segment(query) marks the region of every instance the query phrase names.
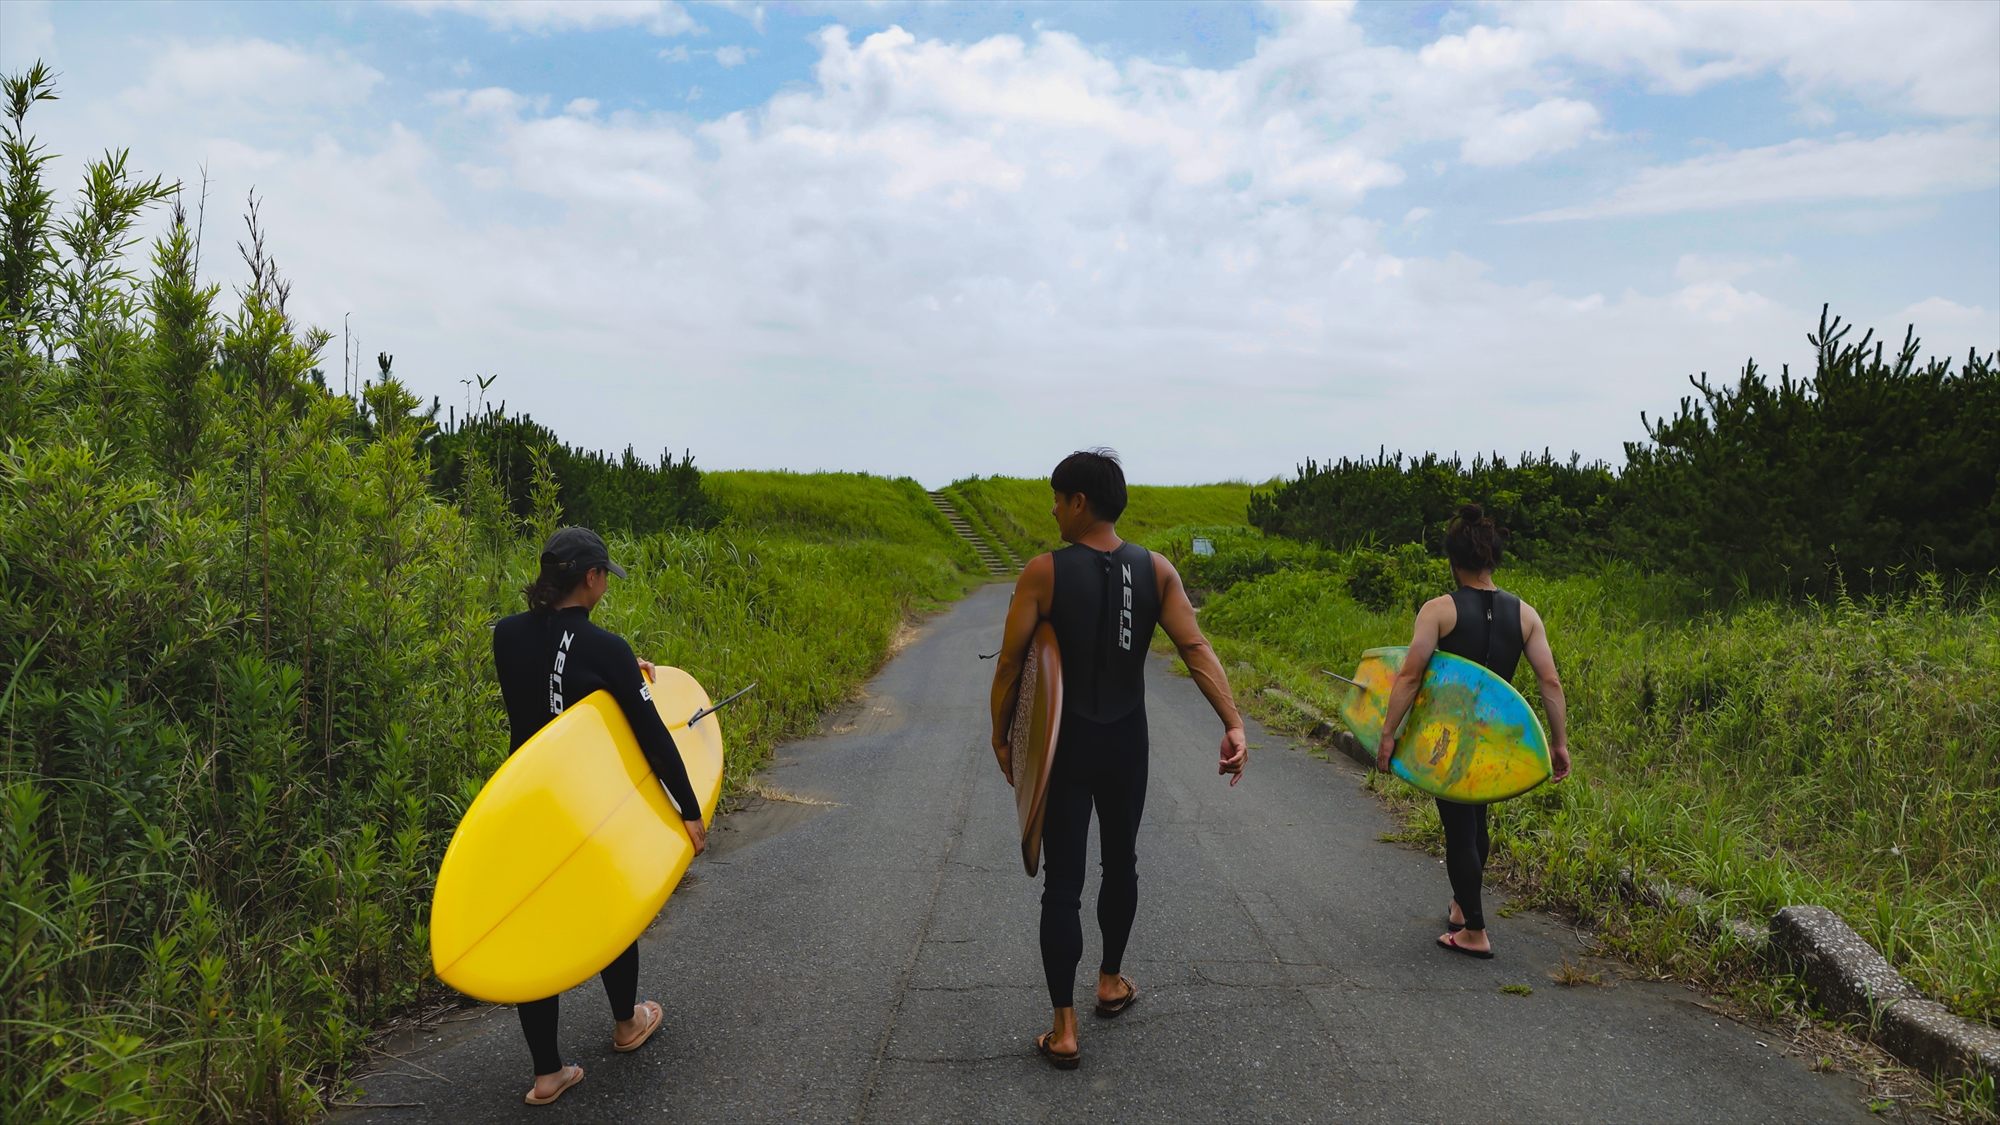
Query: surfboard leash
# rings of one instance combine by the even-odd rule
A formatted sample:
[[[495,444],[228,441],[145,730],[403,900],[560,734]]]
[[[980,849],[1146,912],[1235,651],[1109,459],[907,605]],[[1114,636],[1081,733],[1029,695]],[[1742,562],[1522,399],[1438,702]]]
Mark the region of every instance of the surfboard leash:
[[[1324,669],[1318,670],[1323,674],[1366,692],[1367,688],[1362,684],[1348,678]]]
[[[702,719],[714,713],[750,692],[758,686],[758,682],[754,682],[719,702],[707,707],[698,709],[687,722],[686,726],[691,728]]]

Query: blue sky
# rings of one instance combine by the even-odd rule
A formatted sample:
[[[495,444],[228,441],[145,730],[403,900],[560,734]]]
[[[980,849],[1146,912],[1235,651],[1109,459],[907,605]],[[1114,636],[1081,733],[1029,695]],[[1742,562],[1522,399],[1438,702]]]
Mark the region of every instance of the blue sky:
[[[209,270],[233,283],[234,214],[255,187],[301,320],[339,332],[345,324],[421,391],[461,403],[472,374],[500,375],[493,392],[591,446],[691,449],[705,466],[865,469],[939,482],[972,473],[1039,473],[1073,446],[1114,445],[1140,480],[1267,479],[1302,460],[1391,449],[1576,451],[1616,461],[1644,411],[1671,409],[1693,372],[1806,363],[1820,304],[1897,338],[1910,320],[1934,351],[2000,346],[2000,4],[1472,5],[482,3],[50,5],[0,4],[0,67],[45,57],[63,73],[64,100],[30,118],[72,183],[83,154],[128,145],[138,166],[192,183],[210,175]]]

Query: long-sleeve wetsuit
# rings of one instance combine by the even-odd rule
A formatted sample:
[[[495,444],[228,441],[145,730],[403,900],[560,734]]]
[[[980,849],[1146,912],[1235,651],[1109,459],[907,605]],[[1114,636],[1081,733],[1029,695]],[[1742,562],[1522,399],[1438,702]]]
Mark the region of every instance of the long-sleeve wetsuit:
[[[494,656],[511,727],[510,754],[570,706],[598,690],[609,690],[628,720],[651,767],[684,819],[699,818],[701,811],[676,744],[659,715],[633,651],[623,639],[589,622],[586,608],[572,607],[545,614],[527,612],[504,618],[494,627]],[[517,1005],[517,1011],[538,1076],[562,1070],[558,1044],[559,996]],[[615,1021],[634,1018],[638,971],[636,941],[600,974]]]
[[[609,690],[630,724],[640,747],[683,819],[695,819],[702,815],[680,753],[657,710],[631,647],[622,638],[591,623],[588,609],[571,607],[544,614],[525,612],[502,619],[494,628],[493,641],[496,665],[511,728],[511,753],[567,708],[598,690]]]

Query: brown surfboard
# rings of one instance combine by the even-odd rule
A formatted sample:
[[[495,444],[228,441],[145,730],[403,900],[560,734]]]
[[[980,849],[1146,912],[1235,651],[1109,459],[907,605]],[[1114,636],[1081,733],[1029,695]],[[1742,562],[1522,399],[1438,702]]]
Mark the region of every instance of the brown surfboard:
[[[1011,770],[1020,827],[1022,859],[1028,876],[1034,876],[1038,869],[1049,777],[1056,753],[1062,709],[1062,672],[1060,652],[1052,625],[1045,620],[1035,630],[1016,691],[1014,713],[1009,739]]]

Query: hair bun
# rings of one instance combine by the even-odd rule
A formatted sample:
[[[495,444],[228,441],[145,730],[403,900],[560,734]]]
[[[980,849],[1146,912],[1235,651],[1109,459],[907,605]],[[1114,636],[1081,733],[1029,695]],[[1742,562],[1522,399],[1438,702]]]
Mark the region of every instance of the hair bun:
[[[1487,518],[1481,505],[1474,503],[1466,503],[1459,506],[1456,514],[1458,519],[1468,524],[1478,524]]]

